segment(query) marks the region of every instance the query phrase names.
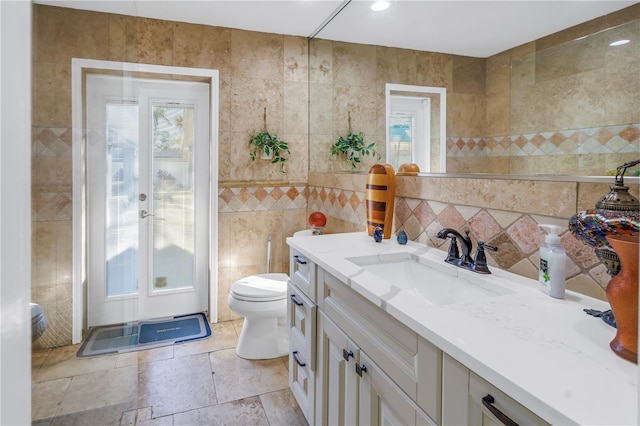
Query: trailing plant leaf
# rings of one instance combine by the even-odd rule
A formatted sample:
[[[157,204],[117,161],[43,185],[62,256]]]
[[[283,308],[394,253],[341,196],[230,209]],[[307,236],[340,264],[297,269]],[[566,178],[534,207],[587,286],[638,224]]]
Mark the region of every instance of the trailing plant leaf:
[[[356,134],[349,132],[345,137],[341,135],[331,148],[331,155],[334,156],[343,157],[345,161],[349,162],[354,170],[363,162],[361,157],[368,156],[378,159],[382,158],[375,150],[376,143],[365,144],[363,131]]]
[[[264,153],[265,156],[269,157],[273,153],[271,164],[280,163],[280,173],[286,173],[285,166],[288,159],[284,154],[290,154],[288,143],[278,139],[278,136],[265,131],[258,133],[254,132],[250,135],[249,144],[251,150],[250,155],[251,160],[255,161],[260,153]]]

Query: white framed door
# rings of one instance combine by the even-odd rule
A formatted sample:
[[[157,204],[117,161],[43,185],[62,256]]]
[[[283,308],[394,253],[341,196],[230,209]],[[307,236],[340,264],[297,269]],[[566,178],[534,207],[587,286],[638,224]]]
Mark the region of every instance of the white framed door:
[[[88,326],[92,326],[187,314],[208,310],[208,286],[210,162],[209,84],[201,83],[89,74],[86,78],[87,178],[87,300]]]

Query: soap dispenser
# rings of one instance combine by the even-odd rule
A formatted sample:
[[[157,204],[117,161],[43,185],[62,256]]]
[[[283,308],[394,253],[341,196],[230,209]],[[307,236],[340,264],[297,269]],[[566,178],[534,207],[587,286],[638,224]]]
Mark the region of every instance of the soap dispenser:
[[[552,297],[560,299],[564,298],[565,292],[565,272],[566,254],[564,249],[561,245],[559,235],[560,227],[555,225],[540,225],[538,226],[547,232],[544,243],[540,248],[539,284],[542,291]]]

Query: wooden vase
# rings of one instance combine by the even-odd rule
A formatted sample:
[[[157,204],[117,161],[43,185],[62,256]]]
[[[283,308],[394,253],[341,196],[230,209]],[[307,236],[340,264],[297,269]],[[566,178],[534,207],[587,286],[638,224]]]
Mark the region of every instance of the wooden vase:
[[[370,169],[367,179],[365,195],[367,226],[368,235],[372,237],[375,227],[379,225],[383,228],[383,239],[390,239],[393,225],[393,218],[395,195],[395,172],[392,166],[388,164],[374,164]]]
[[[617,331],[615,338],[610,343],[611,349],[619,356],[637,364],[638,342],[638,269],[639,235],[608,235],[607,239],[620,259],[620,272],[608,282],[606,293],[616,321]]]

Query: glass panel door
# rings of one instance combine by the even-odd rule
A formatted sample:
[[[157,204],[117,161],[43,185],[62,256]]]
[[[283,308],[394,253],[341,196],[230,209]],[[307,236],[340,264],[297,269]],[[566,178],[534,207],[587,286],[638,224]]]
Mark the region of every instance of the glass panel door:
[[[109,102],[106,106],[107,140],[105,156],[107,165],[105,178],[106,210],[106,240],[105,238],[107,297],[131,294],[136,294],[138,290],[139,246],[138,219],[138,133],[138,105],[133,103]]]
[[[192,288],[194,281],[194,168],[193,161],[194,129],[194,106],[179,106],[153,103],[152,108],[152,117],[153,123],[152,132],[153,154],[152,178],[153,196],[153,269],[153,290]]]
[[[87,271],[88,325],[93,326],[202,312],[207,311],[209,286],[210,158],[209,84],[202,83],[141,79],[127,77],[87,75],[87,218],[88,250]]]

